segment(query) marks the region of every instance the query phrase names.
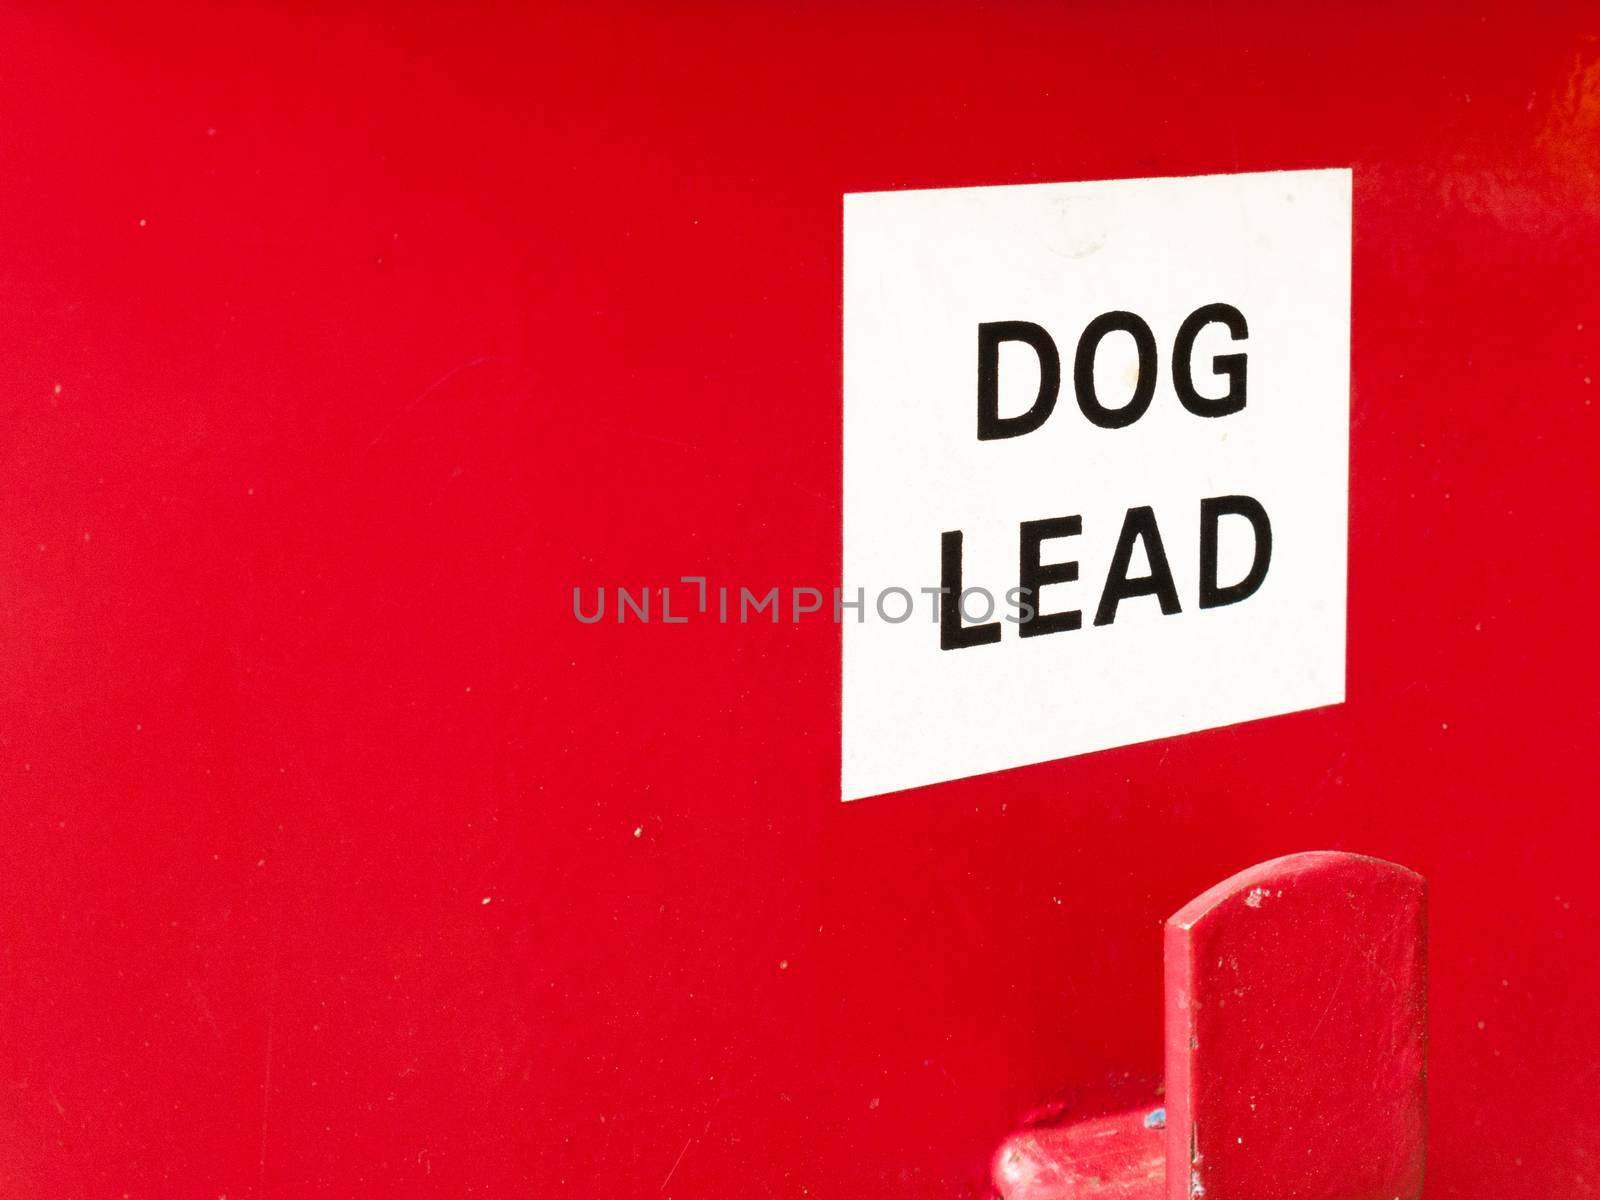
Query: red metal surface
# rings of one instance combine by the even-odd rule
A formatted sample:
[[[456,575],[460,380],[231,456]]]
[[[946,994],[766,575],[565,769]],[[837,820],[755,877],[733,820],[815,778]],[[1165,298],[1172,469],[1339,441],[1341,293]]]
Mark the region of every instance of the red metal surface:
[[[1261,864],[1210,889],[1170,917],[1165,929],[1167,1198],[1177,1200],[1208,1196],[1238,1200],[1416,1200],[1422,1190],[1425,1157],[1426,919],[1424,880],[1400,866],[1351,855],[1309,852]]]
[[[1591,5],[1357,8],[1321,17],[1227,0],[1205,6],[621,7],[10,5],[0,17],[0,654],[0,1195],[29,1197],[390,1195],[954,1197],[984,1188],[992,1150],[1029,1108],[1161,1069],[1153,929],[1177,902],[1234,869],[1308,844],[1354,849],[1410,864],[1431,880],[1430,1196],[1582,1197],[1600,1181],[1600,1114],[1584,1102],[1597,1073],[1595,634],[1596,288],[1600,270],[1600,54]],[[746,585],[832,585],[839,569],[840,194],[848,190],[1326,166],[1355,168],[1348,703],[1338,707],[847,805],[838,804],[838,631],[830,625],[578,625],[572,585],[662,586],[690,573]]]
[[[1404,867],[1348,853],[1310,851],[1259,864],[1212,887],[1169,918],[1164,932],[1166,1073],[1162,1104],[1073,1121],[1069,1108],[1050,1111],[1006,1139],[996,1154],[992,1180],[1002,1200],[1195,1199],[1206,1196],[1243,1200],[1416,1200],[1422,1193],[1426,1140],[1426,921],[1424,881]]]
[[[1152,1119],[1158,1111],[1147,1107],[1035,1129],[1024,1129],[1005,1139],[996,1155],[991,1177],[1000,1200],[1158,1200],[1164,1193],[1167,1176],[1166,1137],[1162,1127]]]

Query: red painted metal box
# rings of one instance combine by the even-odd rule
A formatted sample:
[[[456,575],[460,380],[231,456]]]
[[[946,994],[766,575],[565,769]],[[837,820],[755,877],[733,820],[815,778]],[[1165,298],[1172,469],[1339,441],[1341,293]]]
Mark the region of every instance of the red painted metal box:
[[[1584,1197],[1600,1186],[1600,1114],[1585,1100],[1600,1068],[1597,783],[1600,386],[1600,26],[1592,5],[1042,5],[125,5],[12,3],[0,27],[0,1197],[973,1197],[989,1194],[996,1152],[1032,1113],[1067,1122],[1162,1103],[1162,921],[1220,879],[1292,851],[1351,851],[1401,864],[1428,880],[1427,1196]],[[1348,169],[1348,489],[1342,702],[841,801],[841,627],[824,614],[707,621],[695,589],[834,587],[845,558],[846,194]],[[572,600],[604,586],[697,619],[583,623]],[[1180,318],[1221,295],[1166,312],[1111,298],[1151,328],[1164,382]],[[1066,390],[1083,321],[1015,311],[975,319],[1037,321],[1058,340]],[[1041,437],[1089,429],[1067,397]],[[1148,419],[1184,416],[1160,390]]]

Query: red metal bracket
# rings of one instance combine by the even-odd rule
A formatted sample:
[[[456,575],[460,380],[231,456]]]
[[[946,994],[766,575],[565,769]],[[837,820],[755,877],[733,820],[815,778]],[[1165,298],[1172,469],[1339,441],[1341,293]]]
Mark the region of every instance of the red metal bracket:
[[[1418,1200],[1424,1175],[1426,1022],[1425,883],[1419,875],[1395,864],[1347,853],[1311,852],[1277,859],[1246,870],[1200,895],[1167,920],[1165,931],[1165,1110],[1148,1108],[1012,1134],[996,1153],[992,1178],[1003,1200],[1193,1200]]]

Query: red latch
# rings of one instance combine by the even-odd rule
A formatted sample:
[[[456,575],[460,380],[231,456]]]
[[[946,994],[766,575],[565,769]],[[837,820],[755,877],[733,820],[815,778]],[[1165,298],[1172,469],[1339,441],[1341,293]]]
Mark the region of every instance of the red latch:
[[[1017,1132],[1002,1144],[993,1163],[993,1181],[1004,1200],[1058,1200],[1119,1197],[1129,1200],[1417,1200],[1424,1174],[1426,1018],[1425,883],[1419,875],[1395,864],[1342,852],[1310,852],[1269,861],[1226,880],[1181,908],[1165,925],[1165,1105]]]

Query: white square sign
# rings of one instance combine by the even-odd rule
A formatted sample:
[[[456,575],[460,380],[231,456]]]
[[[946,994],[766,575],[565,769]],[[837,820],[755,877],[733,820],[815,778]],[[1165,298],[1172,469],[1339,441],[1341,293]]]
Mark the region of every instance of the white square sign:
[[[1343,701],[1345,661],[1351,173],[1345,169],[1201,177],[851,194],[844,197],[843,798],[854,799]]]

